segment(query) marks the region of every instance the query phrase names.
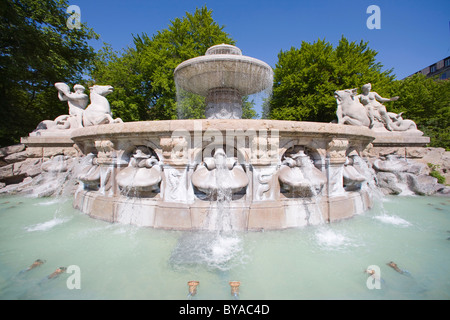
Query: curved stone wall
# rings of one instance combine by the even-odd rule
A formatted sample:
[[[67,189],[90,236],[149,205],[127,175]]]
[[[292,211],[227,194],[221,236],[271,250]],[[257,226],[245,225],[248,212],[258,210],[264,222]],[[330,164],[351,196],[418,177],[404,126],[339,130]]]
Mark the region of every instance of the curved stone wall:
[[[226,155],[227,165],[231,179],[237,179],[235,174],[246,175],[245,184],[239,185],[225,205],[230,213],[233,229],[242,230],[281,229],[338,220],[361,213],[371,206],[371,195],[364,181],[349,188],[343,183],[349,153],[359,155],[374,138],[370,130],[365,128],[323,123],[265,120],[172,120],[165,121],[123,123],[76,129],[71,138],[85,155],[89,154],[96,159],[91,172],[100,171],[97,189],[92,187],[92,183],[82,184],[75,196],[74,206],[93,217],[113,222],[117,221],[158,228],[186,230],[202,229],[209,213],[219,206],[213,193],[193,183],[192,176],[200,167],[207,173],[216,169],[214,162],[215,150],[222,149]],[[146,192],[124,192],[117,183],[117,177],[123,178],[125,170],[157,183],[152,187],[147,186]],[[319,185],[311,186],[313,170],[316,176],[321,176]],[[133,155],[142,146],[149,150],[148,154]],[[152,153],[153,164],[144,167]],[[160,174],[160,180],[151,176],[150,169],[154,175]],[[140,162],[139,168],[133,169]]]

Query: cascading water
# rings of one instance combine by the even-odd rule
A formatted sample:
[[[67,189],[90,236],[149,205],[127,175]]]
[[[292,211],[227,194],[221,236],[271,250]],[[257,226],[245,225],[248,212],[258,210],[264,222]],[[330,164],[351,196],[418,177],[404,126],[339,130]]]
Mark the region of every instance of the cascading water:
[[[42,174],[33,181],[28,189],[28,193],[32,196],[40,197],[51,196],[49,195],[58,196],[63,195],[68,186],[68,181],[70,181],[70,177],[76,161],[74,161],[68,157],[62,155],[58,155],[48,160],[42,164]],[[70,194],[70,190],[66,193]]]
[[[45,206],[57,205],[53,215],[53,218],[47,221],[28,226],[25,229],[30,232],[37,231],[45,231],[63,223],[68,221],[67,217],[63,217],[62,211],[65,203],[71,200],[71,195],[76,187],[77,182],[75,178],[83,163],[84,159],[74,159],[62,155],[58,155],[50,159],[42,165],[43,172],[39,178],[30,185],[30,196],[34,197],[53,196],[52,200],[40,203],[38,205]]]
[[[241,240],[239,236],[233,228],[231,211],[232,191],[229,183],[232,178],[230,171],[228,167],[226,153],[220,151],[215,153],[215,181],[217,188],[211,191],[209,196],[211,203],[208,213],[201,231],[187,233],[180,238],[176,247],[172,253],[171,260],[172,265],[178,267],[193,264],[204,265],[212,269],[224,272],[231,268],[234,260],[241,258],[242,250]]]
[[[377,187],[376,180],[376,176],[375,171],[371,168],[370,168],[368,164],[364,159],[359,156],[355,156],[353,159],[354,163],[354,165],[357,169],[366,179],[365,183],[363,183],[361,187],[362,189],[367,191],[377,199],[381,200],[382,198],[382,194],[381,190]]]
[[[240,49],[231,45],[221,44],[208,48],[205,55],[187,60],[177,66],[174,72],[177,91],[177,106],[179,118],[191,118],[193,110],[201,104],[205,104],[205,111],[204,116],[208,119],[241,119],[243,114],[242,104],[247,100],[249,95],[265,92],[270,92],[273,81],[273,72],[271,67],[264,62],[254,58],[243,56]]]
[[[140,225],[137,220],[136,209],[141,207],[140,203],[140,199],[134,190],[130,187],[126,187],[121,190],[124,200],[119,207],[117,214],[117,218],[116,216],[117,221],[123,224],[127,224]],[[137,172],[137,171],[134,171],[130,180],[134,182]]]
[[[205,225],[207,231],[228,232],[232,230],[230,210],[230,206],[232,198],[232,192],[229,183],[230,179],[232,179],[230,172],[227,167],[226,155],[221,153],[215,157],[216,173],[216,182],[217,188],[215,191],[215,195],[210,195],[216,199],[211,206]]]

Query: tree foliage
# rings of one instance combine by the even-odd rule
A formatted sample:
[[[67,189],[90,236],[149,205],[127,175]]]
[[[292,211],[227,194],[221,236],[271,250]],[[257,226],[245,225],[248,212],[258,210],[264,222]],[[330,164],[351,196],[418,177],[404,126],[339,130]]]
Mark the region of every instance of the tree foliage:
[[[188,59],[203,55],[209,47],[222,43],[235,44],[234,40],[212,19],[212,11],[203,6],[192,14],[187,12],[183,18],[175,18],[168,27],[151,36],[144,33],[134,36],[134,46],[121,53],[113,52],[107,45],[100,53],[92,71],[92,78],[96,83],[112,85],[116,91],[108,96],[114,115],[121,118],[125,121],[138,120],[161,120],[183,118],[204,118],[204,98],[185,92],[179,93],[178,99],[180,102],[177,107],[177,90],[174,80],[174,71],[177,65]],[[245,103],[247,115],[253,116],[251,103]]]
[[[323,39],[313,43],[302,42],[300,49],[293,47],[289,50],[280,52],[274,72],[273,96],[265,112],[265,116],[274,119],[297,120],[308,121],[329,122],[336,118],[336,101],[333,94],[338,89],[359,88],[364,84],[370,82],[380,95],[387,93],[388,86],[395,77],[391,74],[392,70],[382,71],[382,65],[375,60],[377,52],[369,48],[367,42],[350,42],[343,36],[336,47],[334,47]]]
[[[370,82],[374,91],[385,97],[399,96],[398,101],[386,103],[387,110],[396,113],[404,112],[404,118],[413,120],[424,133],[431,138],[430,146],[450,149],[450,134],[449,130],[450,114],[450,81],[433,79],[420,74],[401,80],[396,80],[391,70],[382,71],[382,65],[376,61],[377,52],[369,48],[367,43],[361,41],[360,43],[350,42],[343,36],[334,49],[331,44],[320,39],[314,43],[302,42],[300,50],[293,47],[289,50],[280,52],[274,73],[273,98],[264,105],[264,116],[275,119],[329,122],[335,119],[336,103],[333,94],[335,90],[358,88],[360,93],[362,85]]]
[[[446,80],[440,80],[429,78],[422,74],[416,74],[403,80],[398,80],[393,82],[390,88],[391,95],[400,97],[398,100],[389,104],[391,111],[398,113],[403,112],[404,117],[415,121],[418,126],[418,129],[423,131],[425,135],[431,137],[430,146],[435,147],[443,147],[450,151],[450,81]]]
[[[52,85],[56,82],[62,82],[75,83],[80,81],[83,73],[95,54],[93,48],[88,45],[87,40],[98,37],[92,30],[82,23],[81,29],[69,29],[65,24],[70,15],[65,12],[69,4],[64,0],[51,0],[47,1],[31,0],[3,0],[0,4],[0,115],[2,122],[0,129],[0,147],[18,142],[21,136],[25,136],[36,127],[41,120],[52,119],[59,115],[67,113],[67,106],[56,99],[57,91]]]

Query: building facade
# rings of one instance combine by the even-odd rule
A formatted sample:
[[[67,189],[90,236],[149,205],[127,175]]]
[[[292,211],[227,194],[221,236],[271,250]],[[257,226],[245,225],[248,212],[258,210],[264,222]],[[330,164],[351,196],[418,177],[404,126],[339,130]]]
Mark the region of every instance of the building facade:
[[[449,56],[445,58],[433,64],[432,64],[417,72],[414,74],[420,73],[425,75],[428,77],[436,77],[437,79],[444,80],[450,79],[450,56]]]

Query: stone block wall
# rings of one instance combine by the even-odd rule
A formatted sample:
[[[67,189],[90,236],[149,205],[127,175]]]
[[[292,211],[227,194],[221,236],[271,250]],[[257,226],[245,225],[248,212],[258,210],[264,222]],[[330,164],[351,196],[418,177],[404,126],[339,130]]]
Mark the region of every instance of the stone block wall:
[[[42,179],[42,174],[51,170],[46,169],[45,164],[49,167],[50,161],[56,157],[61,156],[65,162],[72,162],[78,155],[78,150],[74,147],[72,142],[67,141],[63,143],[53,144],[36,143],[39,141],[35,139],[27,145],[24,143],[0,148],[0,194],[29,193],[32,186],[36,186]]]

